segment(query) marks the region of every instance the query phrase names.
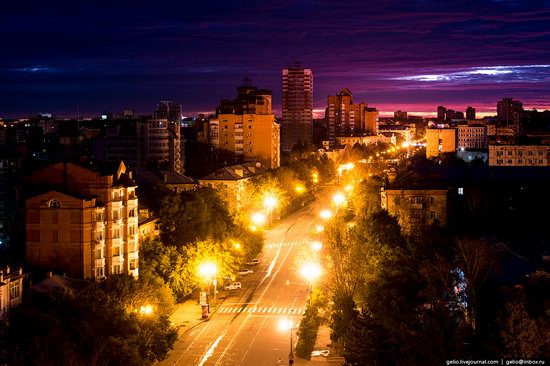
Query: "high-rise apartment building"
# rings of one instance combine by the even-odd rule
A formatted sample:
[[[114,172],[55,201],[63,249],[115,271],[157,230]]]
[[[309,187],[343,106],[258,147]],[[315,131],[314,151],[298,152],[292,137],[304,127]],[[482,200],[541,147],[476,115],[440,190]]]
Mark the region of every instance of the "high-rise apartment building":
[[[466,119],[471,120],[472,120],[476,119],[476,109],[470,106],[468,106],[466,110]]]
[[[210,136],[212,147],[222,149],[233,153],[237,159],[241,158],[246,161],[257,161],[270,168],[277,168],[280,164],[280,127],[275,121],[275,117],[272,111],[272,95],[271,91],[254,87],[249,78],[243,80],[243,85],[237,88],[237,98],[233,100],[222,100],[217,110],[217,119],[210,120]]]
[[[165,119],[172,123],[181,123],[182,119],[182,106],[172,101],[160,101],[157,105],[154,110],[154,114],[153,115],[155,119]]]
[[[311,144],[313,140],[313,75],[311,69],[302,68],[298,62],[282,70],[282,115],[281,138],[281,149],[288,152],[298,143],[306,144]]]
[[[442,106],[438,106],[437,109],[437,119],[442,122],[443,121],[445,121],[446,117],[446,111],[447,111],[446,107]]]
[[[348,135],[355,132],[369,132],[373,134],[377,134],[377,129],[378,111],[374,108],[368,108],[366,103],[353,104],[353,96],[351,92],[348,88],[344,88],[336,95],[332,96],[328,96],[327,101],[326,118],[328,125],[329,144],[334,145],[336,136]]]
[[[135,191],[136,185],[121,161],[118,165],[95,170],[70,163],[59,163],[35,172],[25,179],[27,190],[36,194],[26,200],[26,259],[30,266],[38,269],[66,273],[69,277],[94,280],[113,274],[128,273],[137,277],[139,257],[138,200]]]
[[[503,98],[502,100],[497,102],[497,117],[500,122],[504,124],[504,126],[512,128],[516,135],[521,133],[521,117],[523,110],[523,106],[521,101],[514,100],[511,98]]]

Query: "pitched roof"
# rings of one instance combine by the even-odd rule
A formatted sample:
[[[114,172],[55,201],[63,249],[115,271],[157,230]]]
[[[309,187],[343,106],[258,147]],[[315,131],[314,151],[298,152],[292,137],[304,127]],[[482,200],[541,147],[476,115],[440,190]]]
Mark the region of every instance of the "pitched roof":
[[[257,166],[256,163],[245,163],[236,165],[224,167],[219,169],[198,180],[236,180],[247,179],[264,173],[267,170],[261,166]]]

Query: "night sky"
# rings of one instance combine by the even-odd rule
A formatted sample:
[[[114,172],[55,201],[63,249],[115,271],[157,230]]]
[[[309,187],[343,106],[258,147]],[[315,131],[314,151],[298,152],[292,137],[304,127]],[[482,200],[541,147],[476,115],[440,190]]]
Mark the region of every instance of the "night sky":
[[[347,87],[352,91],[356,102],[364,101],[383,112],[399,109],[411,112],[434,112],[439,104],[461,110],[470,104],[480,111],[493,112],[498,99],[509,96],[523,101],[526,108],[550,108],[550,1],[516,0],[435,1],[425,0],[393,1],[282,0],[274,1],[109,1],[1,1],[0,117],[24,117],[47,111],[63,117],[77,116],[77,105],[85,116],[97,116],[100,112],[133,109],[138,113],[151,113],[158,100],[173,100],[183,105],[184,114],[211,113],[222,98],[233,98],[242,79],[249,76],[257,87],[273,89],[275,114],[280,116],[281,69],[296,60],[314,71],[314,106],[319,111],[324,109],[327,96]]]

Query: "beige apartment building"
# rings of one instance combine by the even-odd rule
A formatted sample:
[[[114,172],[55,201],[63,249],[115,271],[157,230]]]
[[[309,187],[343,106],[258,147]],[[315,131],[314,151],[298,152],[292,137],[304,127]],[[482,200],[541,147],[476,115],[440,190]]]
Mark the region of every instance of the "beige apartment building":
[[[550,145],[489,145],[489,166],[531,166],[550,167]]]
[[[272,111],[272,98],[271,91],[259,89],[251,85],[249,79],[245,79],[243,85],[237,88],[238,94],[235,101],[223,100],[217,110],[217,119],[212,120],[210,124],[210,135],[213,147],[233,152],[236,157],[248,161],[259,161],[262,165],[273,169],[280,166],[280,126],[275,121],[275,117]]]
[[[462,150],[465,149],[487,149],[487,130],[486,126],[480,125],[458,125],[457,129],[458,131],[458,149]]]
[[[32,190],[39,193],[26,200],[26,254],[29,265],[37,269],[60,272],[72,277],[90,280],[96,280],[113,274],[126,273],[138,277],[139,247],[138,210],[138,200],[135,192],[136,186],[124,164],[121,163],[104,171],[84,167],[70,163],[59,163],[37,171],[25,179],[26,185]]]

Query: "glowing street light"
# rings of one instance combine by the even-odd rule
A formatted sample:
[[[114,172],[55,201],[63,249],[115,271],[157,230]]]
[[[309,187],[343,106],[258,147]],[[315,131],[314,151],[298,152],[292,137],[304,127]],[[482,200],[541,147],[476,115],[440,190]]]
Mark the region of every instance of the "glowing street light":
[[[234,243],[233,246],[236,250],[240,250],[241,248],[241,244],[239,243]]]
[[[353,187],[353,186],[348,184],[348,186],[347,184],[344,189],[347,193],[348,192],[352,191]]]
[[[208,292],[210,292],[210,283],[213,282],[214,288],[214,301],[216,301],[217,293],[217,284],[216,277],[217,271],[218,269],[216,264],[211,262],[202,262],[199,267],[198,270],[200,274],[208,284]]]
[[[272,214],[273,210],[277,205],[277,199],[273,196],[269,195],[264,198],[264,206],[268,211],[270,226],[272,225]]]
[[[277,205],[277,200],[275,197],[271,196],[266,196],[264,199],[264,207],[271,210]]]
[[[319,224],[318,226],[317,224],[315,229],[317,233],[320,233],[324,231],[324,226]]]
[[[330,219],[333,215],[332,211],[328,210],[330,209],[325,209],[320,212],[320,216],[321,218],[326,220]]]
[[[252,223],[257,226],[262,226],[265,224],[266,220],[266,218],[264,214],[260,212],[255,212],[257,213],[252,214],[251,219]]]
[[[340,192],[337,192],[333,197],[333,201],[336,205],[338,207],[346,201],[346,198],[344,194]]]
[[[311,246],[312,250],[314,250],[316,252],[320,251],[322,248],[322,243],[318,241],[313,241],[315,242],[312,242]]]
[[[298,185],[295,187],[295,191],[298,193],[296,194],[302,194],[305,190],[304,186],[300,185]]]
[[[313,282],[319,278],[321,274],[321,268],[319,264],[320,263],[313,262],[309,262],[304,265],[300,271],[302,275],[306,280],[308,285],[308,294],[311,290],[311,289]]]
[[[294,364],[293,343],[292,335],[293,329],[294,324],[292,320],[284,318],[279,321],[279,329],[282,331],[290,331],[290,352],[288,357],[289,359],[289,365],[293,365]]]
[[[148,304],[145,305],[140,307],[139,313],[143,315],[148,315],[146,316],[152,315],[154,310],[152,305]]]

